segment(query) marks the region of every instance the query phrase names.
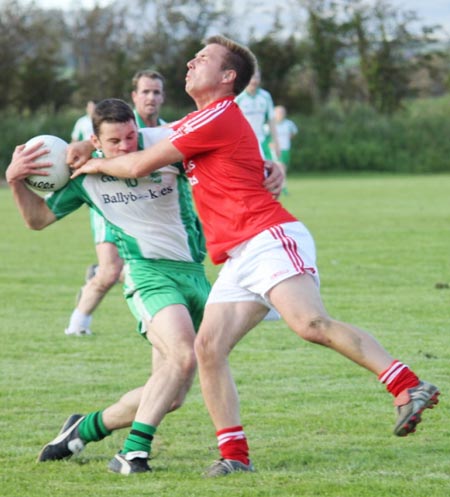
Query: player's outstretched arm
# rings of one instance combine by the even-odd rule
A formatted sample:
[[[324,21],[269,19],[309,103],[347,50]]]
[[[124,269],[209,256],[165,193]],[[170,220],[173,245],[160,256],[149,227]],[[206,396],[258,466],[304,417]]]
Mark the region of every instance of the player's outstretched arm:
[[[96,174],[101,173],[122,178],[136,178],[145,176],[158,169],[169,164],[179,162],[183,160],[183,156],[168,138],[164,138],[152,146],[143,150],[122,155],[109,159],[92,159],[83,166],[75,170],[72,176],[73,179],[81,174]]]
[[[56,218],[52,212],[47,206],[43,198],[31,190],[26,185],[25,180],[30,174],[47,175],[45,168],[51,166],[52,162],[35,162],[35,160],[49,152],[46,149],[37,151],[42,144],[38,142],[35,146],[25,149],[25,145],[21,145],[17,146],[13,154],[11,162],[6,171],[6,179],[12,191],[15,202],[27,226],[32,229],[39,230],[54,222]]]

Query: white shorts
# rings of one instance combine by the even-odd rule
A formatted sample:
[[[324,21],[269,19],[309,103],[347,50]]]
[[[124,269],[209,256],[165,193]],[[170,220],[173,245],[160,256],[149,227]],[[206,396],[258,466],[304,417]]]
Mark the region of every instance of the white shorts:
[[[319,287],[320,282],[316,262],[316,252],[313,238],[305,226],[299,222],[291,222],[273,226],[229,251],[229,257],[222,268],[208,298],[207,304],[225,302],[256,301],[271,308],[268,296],[269,291],[280,282],[295,275],[308,273],[312,275]]]

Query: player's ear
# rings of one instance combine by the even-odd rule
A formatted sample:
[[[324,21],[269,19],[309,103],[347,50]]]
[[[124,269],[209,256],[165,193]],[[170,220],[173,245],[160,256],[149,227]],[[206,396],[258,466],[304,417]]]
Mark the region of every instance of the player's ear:
[[[236,78],[236,71],[232,69],[227,69],[229,70],[224,71],[224,78],[223,78],[225,82],[230,83],[228,82],[233,82]]]
[[[90,138],[91,143],[95,149],[100,150],[102,147],[100,141],[97,136],[98,135],[92,134]]]

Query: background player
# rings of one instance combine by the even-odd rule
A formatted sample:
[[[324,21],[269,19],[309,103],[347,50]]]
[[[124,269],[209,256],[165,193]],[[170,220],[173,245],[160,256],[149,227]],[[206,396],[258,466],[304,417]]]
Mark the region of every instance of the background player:
[[[268,91],[260,87],[261,81],[261,74],[257,67],[247,86],[240,94],[236,96],[236,102],[249,122],[256,135],[264,157],[268,160],[279,160],[280,150],[274,116],[274,106],[272,96]]]
[[[90,221],[92,234],[94,239],[97,258],[97,263],[89,266],[86,271],[85,284],[78,293],[76,306],[71,316],[68,326],[65,331],[65,335],[90,335],[93,313],[109,290],[120,280],[122,274],[123,262],[119,255],[113,231],[105,218],[97,213],[95,209],[90,209]],[[134,106],[134,112],[138,128],[153,127],[161,125],[166,122],[159,117],[161,107],[164,102],[164,78],[160,73],[154,70],[149,69],[136,72],[132,79],[132,91],[131,96]],[[91,135],[80,137],[80,141],[89,139]]]

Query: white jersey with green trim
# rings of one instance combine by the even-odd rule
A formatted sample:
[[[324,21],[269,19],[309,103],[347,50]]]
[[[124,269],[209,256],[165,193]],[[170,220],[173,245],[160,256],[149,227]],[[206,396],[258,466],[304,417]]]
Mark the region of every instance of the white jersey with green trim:
[[[77,120],[71,133],[71,137],[72,141],[78,141],[89,140],[93,132],[93,126],[91,117],[88,115],[84,115]]]
[[[238,95],[235,100],[252,127],[260,143],[263,143],[266,138],[266,134],[264,124],[273,118],[274,112],[274,107],[273,100],[269,92],[259,87],[254,95],[251,95],[245,90]]]
[[[281,121],[276,123],[278,142],[281,150],[290,150],[291,146],[291,141],[292,137],[298,133],[298,129],[295,123],[288,119],[284,119]]]
[[[46,197],[47,204],[58,219],[62,218],[85,204],[93,208],[107,219],[111,223],[117,239],[117,247],[122,258],[128,261],[134,259],[162,259],[192,262],[203,262],[205,255],[205,244],[199,221],[194,211],[189,186],[186,178],[180,167],[169,165],[154,172],[146,177],[135,179],[121,179],[104,174],[90,175],[82,175],[72,180],[64,187]],[[146,128],[140,131],[140,141],[145,148],[173,132],[166,128]]]
[[[133,111],[138,129],[145,128],[149,127],[145,124],[145,123],[142,118],[135,109]],[[157,126],[160,126],[166,124],[166,120],[165,122],[162,118],[158,117],[157,120]]]

